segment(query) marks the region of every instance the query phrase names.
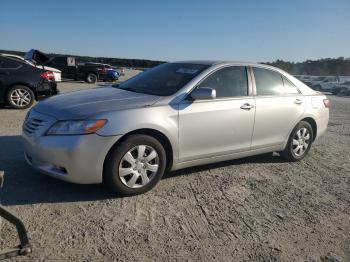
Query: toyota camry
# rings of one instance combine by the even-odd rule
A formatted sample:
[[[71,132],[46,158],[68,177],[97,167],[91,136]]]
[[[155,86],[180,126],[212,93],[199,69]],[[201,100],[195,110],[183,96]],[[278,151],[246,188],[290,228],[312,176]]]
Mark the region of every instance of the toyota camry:
[[[63,94],[39,102],[28,114],[23,125],[23,135],[25,158],[30,165],[43,173],[66,181],[85,184],[92,183],[103,183],[122,195],[133,195],[143,193],[154,187],[160,180],[164,172],[200,165],[272,152],[276,152],[289,161],[299,161],[307,155],[314,141],[324,133],[327,127],[329,116],[329,100],[321,93],[313,90],[294,77],[279,69],[266,65],[251,63],[211,61],[188,61],[182,62],[166,63],[146,71],[122,83],[107,87],[85,90]]]

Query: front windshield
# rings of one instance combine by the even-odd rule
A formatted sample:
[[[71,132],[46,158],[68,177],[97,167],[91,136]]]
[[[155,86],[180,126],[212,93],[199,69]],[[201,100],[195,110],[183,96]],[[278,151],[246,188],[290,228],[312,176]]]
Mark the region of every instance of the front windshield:
[[[208,67],[208,65],[195,64],[181,63],[166,63],[145,71],[126,81],[121,84],[114,86],[119,88],[134,92],[154,95],[161,96],[168,96],[173,94],[179,90],[197,75]]]

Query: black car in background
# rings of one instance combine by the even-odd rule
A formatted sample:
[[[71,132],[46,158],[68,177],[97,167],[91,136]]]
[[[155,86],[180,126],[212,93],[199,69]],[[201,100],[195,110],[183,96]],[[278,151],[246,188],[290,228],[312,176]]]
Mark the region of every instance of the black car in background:
[[[60,57],[54,57],[44,64],[56,68],[62,71],[62,78],[78,80],[82,80],[88,83],[94,83],[100,80],[108,80],[108,72],[111,68],[111,66],[106,64],[89,62],[81,63],[77,63],[74,57],[66,57],[64,56]]]
[[[119,73],[109,65],[107,64],[91,62],[77,62],[75,57],[63,56],[58,56],[52,57],[45,54],[36,49],[32,49],[25,54],[25,59],[29,61],[33,61],[38,64],[55,68],[61,71],[61,77],[67,79],[82,80],[88,83],[94,83],[99,80],[106,81],[114,81],[118,79]]]
[[[56,81],[55,83],[53,73],[30,65],[24,62],[4,56],[0,56],[0,103],[5,103],[14,108],[19,109],[24,109],[29,107],[33,104],[34,100],[38,100],[42,96],[50,96],[58,93]]]

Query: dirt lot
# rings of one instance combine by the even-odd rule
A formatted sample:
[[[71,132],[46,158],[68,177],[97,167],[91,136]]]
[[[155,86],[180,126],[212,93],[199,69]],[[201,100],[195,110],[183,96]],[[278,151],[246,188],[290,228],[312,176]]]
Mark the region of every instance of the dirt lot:
[[[110,261],[114,260],[129,261],[212,261],[350,261],[350,98],[331,97],[331,118],[327,134],[316,143],[303,161],[296,163],[288,163],[271,154],[212,165],[193,168],[167,174],[157,187],[147,194],[126,198],[117,198],[99,185],[75,185],[49,178],[30,169],[23,160],[20,136],[20,127],[26,112],[0,108],[0,169],[6,172],[5,186],[2,196],[2,203],[22,218],[28,229],[34,252],[31,256],[20,261]],[[15,235],[9,232],[8,225],[3,221],[1,235],[2,247],[14,244]],[[59,86],[63,92],[92,86],[76,83],[64,83]]]

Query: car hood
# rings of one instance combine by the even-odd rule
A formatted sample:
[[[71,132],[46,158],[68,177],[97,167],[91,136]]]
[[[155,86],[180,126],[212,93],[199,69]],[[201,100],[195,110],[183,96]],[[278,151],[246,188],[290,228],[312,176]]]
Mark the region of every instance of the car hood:
[[[77,119],[84,119],[93,116],[98,113],[121,110],[150,106],[160,99],[160,97],[156,96],[132,92],[111,87],[103,87],[99,88],[96,88],[72,92],[51,97],[40,102],[33,109],[44,114],[50,115],[60,120]]]

